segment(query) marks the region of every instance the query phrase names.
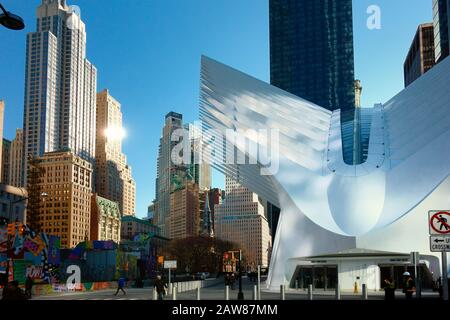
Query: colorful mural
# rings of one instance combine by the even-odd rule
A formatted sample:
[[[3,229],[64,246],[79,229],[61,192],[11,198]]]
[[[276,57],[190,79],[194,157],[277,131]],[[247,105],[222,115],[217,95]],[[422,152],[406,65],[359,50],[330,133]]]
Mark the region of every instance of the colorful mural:
[[[20,284],[24,284],[28,275],[37,283],[53,283],[59,280],[59,259],[60,241],[58,237],[54,236],[49,237],[43,233],[38,234],[25,225],[17,225],[12,224],[0,226],[0,273],[5,274],[9,274],[8,281],[17,280]]]

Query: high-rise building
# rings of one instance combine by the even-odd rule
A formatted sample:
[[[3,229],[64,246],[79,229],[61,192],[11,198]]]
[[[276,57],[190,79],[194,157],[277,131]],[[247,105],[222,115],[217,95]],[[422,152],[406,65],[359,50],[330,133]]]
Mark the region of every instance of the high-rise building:
[[[198,163],[197,155],[202,147],[201,131],[192,124],[187,124],[183,125],[182,114],[171,112],[166,115],[158,152],[156,188],[156,195],[154,205],[155,212],[153,222],[162,229],[162,234],[166,236],[170,234],[169,230],[170,226],[168,220],[172,211],[171,204],[171,193],[185,188],[187,183],[193,183],[197,185],[199,191],[208,190],[211,186],[211,169],[209,164],[204,162]],[[190,158],[183,154],[183,163],[173,163],[172,156],[174,151],[180,144],[190,150]],[[182,139],[189,139],[189,143],[184,143]],[[186,158],[190,160],[190,163],[184,163]]]
[[[171,140],[172,134],[175,130],[183,129],[182,114],[171,112],[166,115],[158,152],[157,167],[156,192],[156,205],[154,218],[154,222],[161,230],[163,236],[168,236],[168,224],[166,227],[166,221],[171,213],[170,204],[170,193],[180,187],[184,185],[186,173],[186,167],[183,165],[176,165],[171,160],[171,153],[174,146],[178,143]]]
[[[422,75],[431,69],[435,64],[435,57],[434,34],[433,23],[428,23],[419,25],[404,63],[404,78],[405,88]]]
[[[16,134],[14,139],[12,140],[10,152],[9,179],[8,184],[18,187],[24,187],[25,185],[23,178],[23,130],[21,129],[16,129]]]
[[[29,204],[27,212],[27,219],[32,229],[61,237],[61,248],[74,248],[78,243],[89,239],[90,235],[91,216],[92,164],[71,152],[50,152],[41,157],[37,157],[30,161],[30,168],[27,188],[29,196]]]
[[[91,218],[90,239],[103,241],[112,240],[118,243],[120,242],[121,222],[121,213],[118,203],[101,197],[96,194],[92,194],[91,205]]]
[[[26,51],[24,117],[23,125],[24,133],[24,162],[34,157],[42,157],[44,153],[70,149],[76,155],[92,163],[95,156],[95,131],[96,85],[97,73],[96,69],[86,58],[86,35],[85,26],[76,7],[68,7],[65,0],[43,0],[37,11],[37,30],[27,34]],[[25,181],[28,169],[25,165]]]
[[[2,165],[1,172],[1,183],[5,184],[9,184],[10,178],[9,179],[10,170],[10,166],[11,146],[11,141],[4,138],[3,137],[2,146],[2,152],[1,167]]]
[[[176,190],[170,194],[170,214],[166,221],[166,228],[168,231],[168,238],[173,239],[179,239],[196,236],[200,235],[200,211],[199,192],[199,188],[197,184],[192,182],[186,182],[184,187]]]
[[[3,147],[2,149],[3,137],[3,130],[4,116],[4,112],[5,104],[3,100],[0,100],[0,161],[4,160],[3,159],[2,155]],[[3,167],[2,163],[0,163],[0,179],[2,176],[2,167]]]
[[[198,184],[200,192],[211,189],[211,167],[209,163],[205,159],[201,159],[201,154],[203,147],[203,143],[201,134],[201,130],[195,125],[190,123],[184,125],[184,129],[188,131],[189,135],[191,151],[191,156],[190,163],[187,167],[189,168],[188,173],[188,179]]]
[[[433,19],[434,35],[435,55],[435,59],[436,63],[440,62],[448,56],[450,52],[450,42],[449,38],[450,34],[450,0],[433,0]]]
[[[264,206],[261,199],[257,195],[230,178],[226,176],[226,195],[221,205],[215,205],[214,227],[214,231],[217,238],[237,243],[244,252],[246,262],[248,267],[255,268],[259,265],[268,266],[269,262],[269,253],[271,246],[271,240],[268,221],[264,213]]]
[[[148,206],[147,215],[147,219],[150,219],[148,220],[153,221],[155,213],[156,203],[155,205],[155,200]]]
[[[346,133],[355,131],[353,122],[355,104],[353,31],[352,0],[325,0],[321,1],[313,0],[269,0],[270,35],[270,83],[275,86],[332,111],[340,109],[342,122],[342,137],[344,148],[344,161],[348,164],[353,164],[355,150],[353,144],[353,138]]]
[[[270,28],[270,74],[271,84],[291,93],[317,104],[329,110],[341,109],[342,111],[353,110],[355,105],[354,74],[353,24],[352,15],[352,0],[326,0],[322,1],[312,0],[269,0]]]
[[[110,95],[108,90],[106,89],[97,94],[96,131],[95,190],[98,195],[107,199],[118,202],[120,210],[123,215],[135,215],[136,185],[131,173],[131,168],[127,163],[127,159],[122,150],[122,139],[124,135],[124,131],[122,125],[122,116],[120,103]]]

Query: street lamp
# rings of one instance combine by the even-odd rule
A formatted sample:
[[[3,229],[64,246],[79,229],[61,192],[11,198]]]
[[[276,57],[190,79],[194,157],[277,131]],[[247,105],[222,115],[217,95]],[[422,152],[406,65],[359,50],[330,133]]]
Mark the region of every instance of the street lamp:
[[[6,11],[4,7],[0,4],[0,8],[3,12],[3,14],[0,14],[0,24],[9,29],[14,30],[20,30],[24,29],[25,25],[23,19],[20,17],[11,13],[11,12]]]

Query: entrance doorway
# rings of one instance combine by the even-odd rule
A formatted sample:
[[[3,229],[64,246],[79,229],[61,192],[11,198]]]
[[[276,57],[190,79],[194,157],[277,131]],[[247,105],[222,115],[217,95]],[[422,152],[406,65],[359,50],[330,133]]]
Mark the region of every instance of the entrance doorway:
[[[335,289],[337,285],[338,279],[338,272],[337,265],[316,265],[312,266],[297,266],[295,273],[290,284],[290,288],[295,288],[297,283],[299,289],[307,289],[309,285],[313,285],[313,289],[322,289],[326,290],[331,289]]]

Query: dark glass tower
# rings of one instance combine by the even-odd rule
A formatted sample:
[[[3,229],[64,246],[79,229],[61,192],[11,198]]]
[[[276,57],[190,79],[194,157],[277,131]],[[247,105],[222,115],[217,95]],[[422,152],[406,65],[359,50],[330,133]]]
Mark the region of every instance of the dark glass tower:
[[[270,22],[270,60],[271,84],[330,110],[342,109],[346,118],[353,119],[353,112],[355,105],[354,70],[353,28],[352,13],[352,0],[269,0]]]
[[[450,0],[433,0],[433,16],[434,32],[435,54],[436,63],[440,62],[447,57],[450,53],[450,22],[449,24],[450,16]]]

